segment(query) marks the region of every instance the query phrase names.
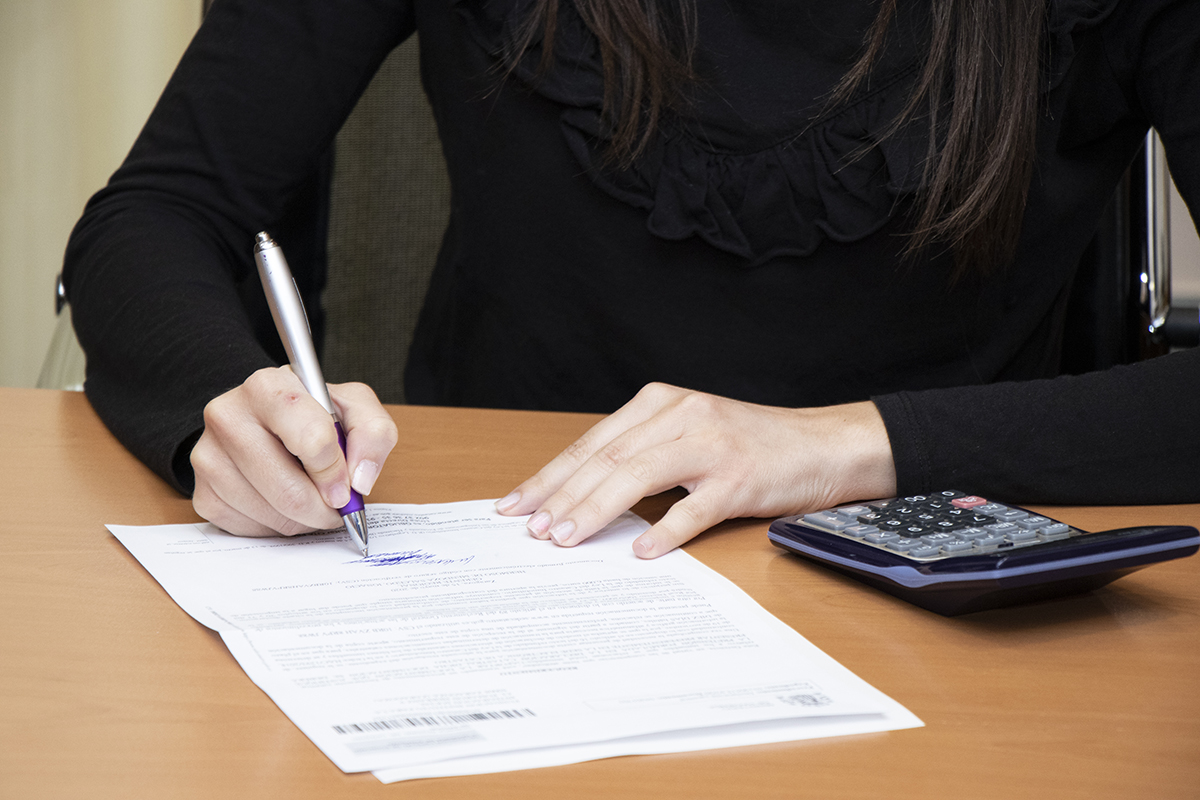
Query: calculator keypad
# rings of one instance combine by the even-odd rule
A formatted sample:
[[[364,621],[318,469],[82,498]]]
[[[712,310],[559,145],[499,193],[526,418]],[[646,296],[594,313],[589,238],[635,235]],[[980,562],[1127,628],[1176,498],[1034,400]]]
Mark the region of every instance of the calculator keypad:
[[[815,528],[861,542],[867,545],[922,561],[928,561],[1021,548],[1081,535],[1082,531],[1057,521],[1022,509],[955,491],[945,491],[931,494],[889,499],[829,509],[804,515],[803,522]]]

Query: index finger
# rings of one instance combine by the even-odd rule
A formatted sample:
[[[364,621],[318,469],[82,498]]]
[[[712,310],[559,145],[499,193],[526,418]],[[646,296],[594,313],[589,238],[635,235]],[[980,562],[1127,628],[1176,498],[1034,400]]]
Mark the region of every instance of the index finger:
[[[346,436],[347,449],[346,458],[351,477],[351,487],[365,497],[369,494],[386,460],[398,441],[398,430],[392,417],[379,401],[374,391],[366,385],[359,382],[329,386],[332,399],[338,409]]]

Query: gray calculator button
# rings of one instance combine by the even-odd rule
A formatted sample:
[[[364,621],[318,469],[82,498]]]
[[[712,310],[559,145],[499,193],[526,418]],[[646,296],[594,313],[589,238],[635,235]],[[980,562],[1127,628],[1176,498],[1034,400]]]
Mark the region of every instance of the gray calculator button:
[[[958,537],[953,534],[944,532],[936,532],[921,537],[921,540],[928,545],[940,546],[953,541],[958,541]]]
[[[1021,543],[1035,541],[1037,540],[1037,534],[1033,531],[1020,530],[1018,531],[1010,532],[1005,535],[1005,539],[1014,543]]]
[[[887,549],[899,552],[907,552],[911,550],[915,547],[923,546],[920,540],[908,538],[901,538],[886,543]]]
[[[966,552],[970,552],[974,547],[973,542],[967,541],[954,541],[941,545],[942,552],[948,555],[959,554]]]
[[[977,506],[974,509],[976,513],[988,515],[993,515],[1010,510],[1007,506],[995,503],[988,503],[983,505]]]
[[[1064,523],[1058,522],[1050,522],[1050,523],[1041,527],[1040,532],[1044,534],[1057,534],[1070,535],[1071,531],[1070,527]]]
[[[835,513],[850,518],[856,518],[860,515],[864,514],[871,513],[873,509],[860,505],[837,508]]]
[[[1051,524],[1051,520],[1043,516],[1027,516],[1021,519],[1016,520],[1016,524],[1025,529],[1030,530],[1036,529]]]
[[[871,525],[853,525],[844,529],[841,533],[854,538],[861,538],[869,534],[880,533],[879,529]]]
[[[958,530],[954,532],[960,539],[969,540],[976,540],[993,535],[981,528],[972,527]]]
[[[804,515],[803,520],[811,524],[826,530],[840,531],[851,525],[852,523],[842,519],[835,515],[825,511],[811,513]]]
[[[941,555],[940,549],[936,546],[930,545],[923,545],[912,548],[908,553],[908,555],[916,557],[929,557]]]
[[[1041,530],[1037,531],[1038,537],[1041,541],[1052,541],[1069,538],[1070,532],[1069,528],[1059,531],[1049,532],[1046,530]]]
[[[869,534],[864,537],[864,540],[873,544],[883,544],[904,538],[894,533],[880,532],[882,533]]]
[[[1005,511],[996,513],[993,515],[998,521],[1005,522],[1005,521],[1014,522],[1030,515],[1027,512],[1016,509],[1009,509]]]
[[[1023,530],[1013,522],[1001,522],[985,526],[985,529],[995,534],[1004,535],[1017,532]]]
[[[989,533],[986,537],[973,540],[976,546],[982,548],[994,548],[1006,541],[1003,536]]]

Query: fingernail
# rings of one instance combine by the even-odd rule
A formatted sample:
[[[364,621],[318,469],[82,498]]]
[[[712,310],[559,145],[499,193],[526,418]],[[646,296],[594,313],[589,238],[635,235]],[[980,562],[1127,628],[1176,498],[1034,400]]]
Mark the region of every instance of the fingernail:
[[[544,538],[552,520],[551,516],[548,512],[542,511],[536,514],[528,521],[527,527],[536,538]]]
[[[519,502],[521,495],[519,491],[513,491],[496,502],[495,506],[498,511],[504,512],[515,506]]]
[[[334,508],[340,509],[350,502],[350,489],[345,485],[340,483],[330,488],[329,493],[329,504]]]
[[[635,540],[632,547],[636,555],[641,558],[650,558],[654,546],[654,542],[643,536]]]
[[[562,545],[569,539],[576,529],[575,523],[571,520],[565,520],[553,526],[549,531],[550,538],[557,544]]]
[[[363,496],[369,495],[378,477],[380,470],[379,465],[372,461],[364,460],[359,463],[355,470],[351,483],[352,488]]]

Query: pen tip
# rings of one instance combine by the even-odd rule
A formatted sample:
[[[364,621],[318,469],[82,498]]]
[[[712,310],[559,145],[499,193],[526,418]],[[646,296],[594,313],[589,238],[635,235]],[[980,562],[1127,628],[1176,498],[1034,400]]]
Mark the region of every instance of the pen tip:
[[[363,556],[368,556],[368,534],[365,511],[359,510],[343,516],[344,526]]]

